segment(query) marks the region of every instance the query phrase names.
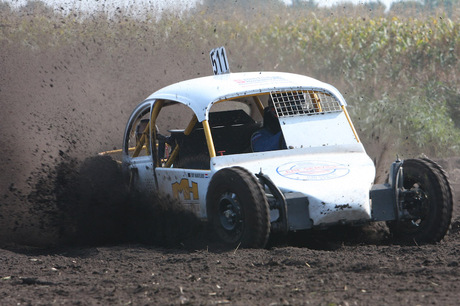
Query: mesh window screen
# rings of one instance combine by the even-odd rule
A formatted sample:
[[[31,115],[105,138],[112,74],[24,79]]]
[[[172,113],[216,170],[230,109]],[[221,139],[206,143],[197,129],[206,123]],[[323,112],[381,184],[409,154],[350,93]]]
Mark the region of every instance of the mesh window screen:
[[[270,93],[278,117],[283,117],[305,115],[324,114],[322,113],[340,112],[341,108],[340,104],[335,98],[335,97],[325,92],[319,91],[310,90],[306,91],[294,91],[272,92]]]

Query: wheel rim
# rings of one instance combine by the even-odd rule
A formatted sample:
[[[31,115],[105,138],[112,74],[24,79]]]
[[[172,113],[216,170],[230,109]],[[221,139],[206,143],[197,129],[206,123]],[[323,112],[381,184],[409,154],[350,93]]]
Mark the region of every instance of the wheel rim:
[[[238,233],[242,232],[243,222],[242,217],[241,206],[239,202],[238,198],[236,194],[231,192],[226,192],[220,197],[219,202],[219,218],[221,226],[228,232],[234,232]]]
[[[404,181],[404,188],[409,192],[409,196],[406,196],[404,205],[406,210],[411,216],[404,222],[405,226],[408,230],[417,230],[421,226],[423,226],[425,220],[430,212],[430,208],[431,202],[429,194],[425,189],[420,181],[414,178]]]

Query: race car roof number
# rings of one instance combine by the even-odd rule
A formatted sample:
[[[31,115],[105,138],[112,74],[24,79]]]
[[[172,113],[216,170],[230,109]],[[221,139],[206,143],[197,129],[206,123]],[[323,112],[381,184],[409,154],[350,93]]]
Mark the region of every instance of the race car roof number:
[[[210,58],[213,70],[214,75],[216,75],[230,73],[230,71],[226,54],[225,48],[223,46],[221,47],[210,50]]]

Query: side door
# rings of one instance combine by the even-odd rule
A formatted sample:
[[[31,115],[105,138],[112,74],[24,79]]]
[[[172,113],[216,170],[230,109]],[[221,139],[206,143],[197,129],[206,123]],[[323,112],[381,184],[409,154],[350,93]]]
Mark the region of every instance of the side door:
[[[198,122],[195,114],[187,105],[172,101],[164,101],[160,110],[155,106],[152,112],[152,119],[155,124],[154,138],[156,144],[153,148],[153,161],[155,165],[155,171],[156,183],[160,192],[164,194],[168,195],[177,200],[187,209],[193,212],[200,218],[206,218],[206,194],[211,175],[209,152],[204,131],[203,130],[202,123]]]
[[[211,170],[182,169],[178,168],[165,168],[157,167],[155,171],[158,181],[159,190],[177,200],[188,210],[192,211],[198,218],[206,218],[206,194],[210,180],[211,174]]]

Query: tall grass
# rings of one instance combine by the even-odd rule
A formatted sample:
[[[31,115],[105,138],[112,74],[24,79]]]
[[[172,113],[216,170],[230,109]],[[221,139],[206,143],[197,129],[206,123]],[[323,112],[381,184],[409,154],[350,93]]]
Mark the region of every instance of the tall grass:
[[[0,44],[13,43],[39,51],[71,47],[82,49],[89,43],[97,45],[113,58],[123,56],[127,50],[145,50],[145,60],[156,55],[152,47],[175,46],[180,54],[201,59],[206,57],[210,48],[226,45],[232,71],[263,70],[275,70],[302,73],[331,83],[338,87],[347,99],[351,113],[364,141],[376,137],[397,143],[396,150],[406,146],[415,147],[424,152],[439,156],[460,153],[460,88],[459,84],[460,62],[460,28],[458,8],[447,15],[442,12],[430,15],[414,14],[410,16],[395,13],[385,14],[381,8],[366,14],[362,9],[338,8],[308,10],[277,6],[275,10],[262,6],[256,7],[251,11],[240,9],[210,8],[202,5],[180,16],[170,12],[164,13],[159,19],[155,12],[147,12],[142,19],[124,15],[120,12],[110,16],[103,14],[91,17],[72,13],[64,15],[48,10],[26,14],[10,9],[4,3],[1,7]]]

